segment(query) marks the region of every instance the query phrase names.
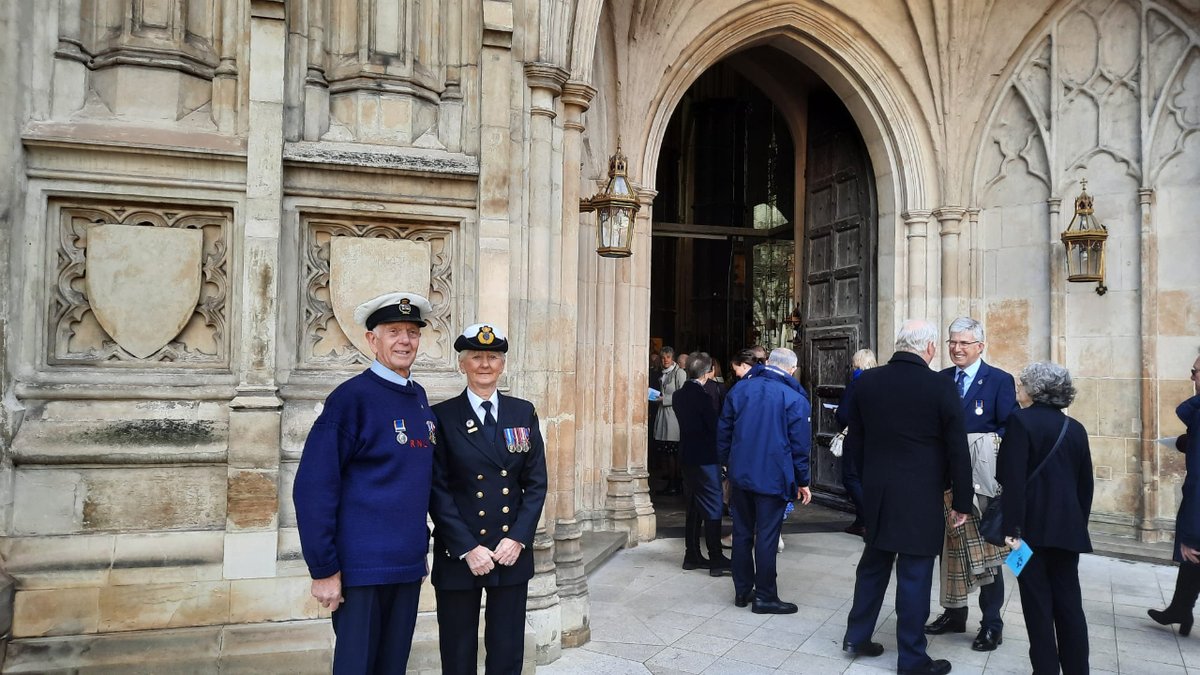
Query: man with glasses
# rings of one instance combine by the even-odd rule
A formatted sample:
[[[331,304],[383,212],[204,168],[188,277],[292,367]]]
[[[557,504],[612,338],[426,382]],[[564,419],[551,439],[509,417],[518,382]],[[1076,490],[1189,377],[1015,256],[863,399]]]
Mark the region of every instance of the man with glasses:
[[[981,357],[985,347],[984,327],[974,319],[962,316],[949,325],[949,353],[954,366],[940,372],[953,380],[962,404],[971,458],[976,507],[963,528],[947,528],[940,564],[942,614],[925,628],[926,634],[962,633],[966,631],[969,593],[975,588],[980,588],[979,603],[982,613],[981,628],[971,646],[974,651],[993,651],[1002,643],[1003,622],[1000,615],[1004,597],[1003,573],[1000,569],[1005,551],[986,543],[978,533],[978,518],[998,492],[996,477],[996,454],[1006,421],[1016,406],[1016,389],[1013,376],[985,362]]]

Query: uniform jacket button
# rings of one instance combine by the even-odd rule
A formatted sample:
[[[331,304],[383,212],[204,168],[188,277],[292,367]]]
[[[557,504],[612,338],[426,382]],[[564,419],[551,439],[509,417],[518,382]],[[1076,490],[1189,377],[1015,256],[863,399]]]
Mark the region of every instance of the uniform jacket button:
[[[510,509],[508,506],[504,506],[502,509],[503,514],[504,513],[508,513]]]
[[[480,531],[480,535],[482,536],[487,534],[487,530],[485,529],[481,529]]]
[[[509,526],[507,525],[502,526],[502,532],[508,532],[509,530]]]
[[[509,490],[507,487],[502,489],[502,494],[506,495],[509,494]]]
[[[483,498],[484,495],[482,491],[480,491],[476,493],[477,498]]]
[[[484,476],[482,474],[478,474],[477,476],[477,480],[483,480],[484,478]]]
[[[485,516],[485,511],[482,511],[482,510],[478,512],[478,515],[481,517]]]
[[[508,474],[507,470],[503,470],[499,473],[502,477],[506,477]]]

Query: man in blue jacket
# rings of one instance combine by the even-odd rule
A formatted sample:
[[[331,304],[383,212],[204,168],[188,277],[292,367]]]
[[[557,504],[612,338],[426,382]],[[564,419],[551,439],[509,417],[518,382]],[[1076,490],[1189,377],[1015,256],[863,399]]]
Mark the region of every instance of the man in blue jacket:
[[[436,419],[422,387],[411,379],[410,369],[417,356],[422,329],[433,310],[425,297],[408,293],[389,293],[365,302],[355,311],[355,321],[367,328],[366,338],[376,358],[369,368],[338,386],[326,399],[323,410],[308,435],[295,480],[293,492],[301,548],[312,579],[312,594],[323,607],[331,609],[336,640],[333,673],[405,673],[415,626],[421,583],[428,573],[426,564],[429,536],[426,520],[432,480]]]
[[[717,447],[719,462],[727,467],[731,490],[731,510],[733,514],[733,538],[732,561],[736,606],[745,607],[753,598],[753,612],[761,614],[788,614],[797,612],[796,604],[781,601],[777,593],[776,574],[777,547],[786,506],[795,497],[807,504],[812,500],[809,485],[810,420],[811,410],[807,395],[793,376],[797,363],[796,353],[780,347],[771,352],[763,369],[729,392],[719,421]]]

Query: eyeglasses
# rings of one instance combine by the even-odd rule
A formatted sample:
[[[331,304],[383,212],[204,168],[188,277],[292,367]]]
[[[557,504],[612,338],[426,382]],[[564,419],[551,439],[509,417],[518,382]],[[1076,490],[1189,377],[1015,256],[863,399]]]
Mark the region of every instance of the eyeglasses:
[[[960,341],[948,340],[947,343],[951,348],[963,348],[967,347],[971,345],[980,344],[982,341]]]

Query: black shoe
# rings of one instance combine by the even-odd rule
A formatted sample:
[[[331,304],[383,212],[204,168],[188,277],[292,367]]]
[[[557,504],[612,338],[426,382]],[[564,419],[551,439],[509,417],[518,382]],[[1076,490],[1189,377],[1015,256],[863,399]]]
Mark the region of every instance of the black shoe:
[[[868,642],[857,644],[852,643],[848,641],[843,641],[842,648],[844,652],[857,656],[875,657],[884,654],[884,648],[882,644],[873,642]]]
[[[687,556],[686,554],[681,568],[685,570],[706,569],[710,569],[710,562],[698,554],[694,556]]]
[[[1176,623],[1180,624],[1178,632],[1180,636],[1189,636],[1193,623],[1193,617],[1191,611],[1177,611],[1170,606],[1164,610],[1160,610],[1150,609],[1147,613],[1153,620],[1162,625],[1171,625]]]
[[[732,576],[732,570],[730,561],[726,560],[711,560],[709,566],[709,574],[711,577]]]
[[[923,667],[914,669],[902,669],[898,670],[898,675],[944,675],[951,672],[951,664],[948,660],[942,659],[932,661],[927,665]]]
[[[754,597],[754,592],[752,588],[751,590],[744,594],[735,594],[735,607],[743,608],[750,604]]]
[[[975,651],[993,651],[1003,642],[1002,635],[1002,631],[985,627],[980,630],[971,647]]]
[[[790,614],[795,613],[799,610],[796,604],[779,600],[769,601],[763,601],[755,600],[752,607],[752,612],[758,614]]]
[[[924,627],[924,634],[937,635],[948,633],[962,633],[966,632],[966,612],[956,612],[952,610],[947,610],[931,623]]]

